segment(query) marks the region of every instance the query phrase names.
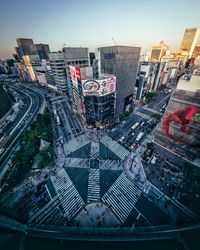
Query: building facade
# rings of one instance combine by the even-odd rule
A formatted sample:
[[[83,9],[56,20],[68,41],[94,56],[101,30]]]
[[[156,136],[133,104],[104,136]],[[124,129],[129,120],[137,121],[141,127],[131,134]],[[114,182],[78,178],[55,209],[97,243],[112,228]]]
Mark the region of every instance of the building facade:
[[[62,52],[52,52],[47,56],[49,57],[50,67],[53,74],[53,78],[54,78],[55,85],[59,91],[66,92],[67,92],[67,81],[65,67],[65,63],[64,56]]]
[[[139,63],[140,53],[141,48],[137,47],[123,46],[111,46],[109,47],[103,47],[96,50],[96,57],[99,61],[99,65],[98,70],[104,74],[112,74],[116,76],[116,108],[115,115],[119,115],[123,114],[123,112],[127,111],[131,111],[133,107],[133,98],[135,85]]]
[[[189,162],[199,167],[200,165],[200,103],[200,71],[196,70],[192,76],[185,75],[180,79],[178,83],[177,88],[173,93],[168,104],[160,127],[157,133],[154,141],[156,145],[160,147],[178,157],[180,157]]]
[[[98,78],[94,78],[92,72],[92,67],[78,68],[73,66],[69,66],[70,68],[70,77],[72,81],[73,99],[73,103],[74,107],[84,118],[88,126],[92,126],[101,127],[108,126],[114,117],[115,113],[115,103],[116,97],[115,99],[116,85],[116,77],[113,75],[105,75],[101,74]]]
[[[25,55],[27,56],[23,56],[22,59],[27,70],[29,78],[29,81],[37,81],[36,72],[36,68],[41,65],[40,59],[38,55]]]
[[[24,38],[18,38],[16,39],[18,46],[17,48],[16,46],[16,52],[21,59],[22,59],[22,56],[27,55],[36,55],[38,54],[37,49],[32,39]]]
[[[181,51],[186,52],[187,52],[189,57],[190,59],[192,55],[194,50],[200,34],[200,30],[197,28],[189,28],[187,29],[186,29],[184,34],[182,42],[180,48]]]
[[[35,44],[38,54],[41,60],[43,59],[48,60],[49,58],[48,59],[48,55],[50,52],[49,45],[47,44]]]
[[[73,86],[70,71],[70,66],[75,67],[80,69],[89,67],[90,64],[89,59],[89,52],[88,48],[76,47],[64,47],[62,50],[64,58],[66,71],[67,79],[67,87],[68,91],[67,92],[69,97],[72,98],[73,98],[73,90],[72,88]]]
[[[159,45],[156,45],[152,47],[152,49],[150,59],[151,62],[160,62],[162,57],[163,57],[168,49],[168,47],[162,40]]]
[[[200,45],[196,45],[193,52],[192,57],[192,58],[191,62],[194,63],[194,62],[196,59],[196,58],[200,56]]]

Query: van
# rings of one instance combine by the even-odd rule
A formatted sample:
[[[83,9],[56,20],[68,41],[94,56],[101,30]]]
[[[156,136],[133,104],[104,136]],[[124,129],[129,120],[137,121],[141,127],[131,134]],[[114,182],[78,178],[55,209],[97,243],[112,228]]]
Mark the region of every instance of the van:
[[[5,150],[5,148],[1,148],[0,151],[0,156]]]

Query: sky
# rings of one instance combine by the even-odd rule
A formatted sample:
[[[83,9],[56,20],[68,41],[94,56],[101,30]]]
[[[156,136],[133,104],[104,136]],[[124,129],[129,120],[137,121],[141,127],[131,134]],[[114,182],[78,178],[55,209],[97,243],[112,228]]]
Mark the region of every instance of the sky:
[[[179,49],[185,28],[194,27],[200,27],[200,0],[194,0],[122,0],[26,0],[0,0],[0,59],[11,58],[16,46],[16,38],[32,38],[35,43],[49,43],[51,51],[61,50],[64,44],[67,46],[76,46],[89,47],[92,52],[96,47],[114,45],[113,37],[117,45],[123,45],[140,46],[143,52],[150,50],[152,45],[158,44],[162,39],[172,49]]]

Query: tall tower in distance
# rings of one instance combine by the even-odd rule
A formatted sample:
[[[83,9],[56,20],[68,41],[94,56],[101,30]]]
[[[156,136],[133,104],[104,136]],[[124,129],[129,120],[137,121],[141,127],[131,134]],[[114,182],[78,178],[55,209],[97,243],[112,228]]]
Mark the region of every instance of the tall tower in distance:
[[[200,30],[197,28],[189,28],[187,29],[186,29],[184,34],[180,49],[181,51],[189,53],[188,54],[189,58],[191,57],[197,42],[200,34]]]
[[[150,60],[152,62],[160,62],[163,55],[165,55],[166,51],[168,50],[168,46],[163,42],[165,41],[161,41],[159,45],[156,45],[152,47],[151,55]]]
[[[21,59],[23,57],[21,56],[28,55],[36,55],[38,54],[37,49],[32,39],[24,38],[18,38],[16,39],[18,46],[17,48],[16,46],[16,51],[18,54]]]

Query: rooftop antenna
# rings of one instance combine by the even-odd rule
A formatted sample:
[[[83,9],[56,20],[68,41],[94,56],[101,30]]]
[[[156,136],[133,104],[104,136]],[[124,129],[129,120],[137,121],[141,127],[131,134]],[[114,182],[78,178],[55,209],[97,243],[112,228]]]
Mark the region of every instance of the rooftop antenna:
[[[114,38],[112,36],[112,40],[115,46],[116,45],[117,45]]]

